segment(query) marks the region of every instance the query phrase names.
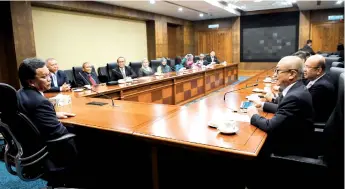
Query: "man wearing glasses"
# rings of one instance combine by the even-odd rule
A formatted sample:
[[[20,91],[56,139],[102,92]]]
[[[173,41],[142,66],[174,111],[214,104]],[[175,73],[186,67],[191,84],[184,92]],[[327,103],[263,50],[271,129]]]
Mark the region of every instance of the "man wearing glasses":
[[[273,118],[269,119],[260,116],[256,107],[252,106],[248,108],[248,113],[251,120],[251,124],[268,133],[268,138],[265,146],[269,153],[281,154],[300,155],[304,154],[309,135],[313,132],[313,113],[312,98],[308,90],[301,80],[302,77],[303,63],[301,59],[295,56],[288,56],[281,59],[277,65],[275,71],[274,76],[277,80],[277,85],[279,85],[282,90],[282,99],[278,105],[277,110]]]
[[[325,58],[320,55],[313,55],[306,60],[304,68],[304,77],[308,80],[306,85],[312,97],[313,105],[315,113],[314,116],[314,121],[317,122],[327,122],[327,121],[335,106],[335,90],[333,85],[330,81],[330,78],[325,73]]]

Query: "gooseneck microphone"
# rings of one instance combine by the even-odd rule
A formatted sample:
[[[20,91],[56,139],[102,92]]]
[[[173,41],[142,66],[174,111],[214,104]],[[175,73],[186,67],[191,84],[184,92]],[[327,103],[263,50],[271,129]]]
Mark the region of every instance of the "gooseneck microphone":
[[[111,100],[112,102],[112,107],[115,107],[115,104],[113,98],[110,97],[110,96],[100,93],[95,90],[92,89],[92,86],[88,80],[79,72],[79,74],[85,82],[89,84],[91,86],[90,90],[93,92],[94,92],[99,95],[101,95]],[[95,104],[97,104],[96,102]]]
[[[254,83],[256,84],[250,85],[248,86],[247,84],[246,87],[245,87],[238,89],[229,91],[224,94],[224,102],[225,100],[226,94],[237,91],[249,88],[253,87],[258,86],[258,83]]]

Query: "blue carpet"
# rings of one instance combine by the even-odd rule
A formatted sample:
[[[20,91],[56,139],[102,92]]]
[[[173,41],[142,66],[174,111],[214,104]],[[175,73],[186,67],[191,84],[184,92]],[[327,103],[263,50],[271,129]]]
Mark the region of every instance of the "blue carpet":
[[[38,189],[46,187],[46,181],[39,179],[35,181],[26,182],[21,180],[19,177],[12,175],[9,173],[8,172],[3,161],[0,161],[0,188],[3,189]],[[0,145],[2,143],[1,139],[0,141]]]

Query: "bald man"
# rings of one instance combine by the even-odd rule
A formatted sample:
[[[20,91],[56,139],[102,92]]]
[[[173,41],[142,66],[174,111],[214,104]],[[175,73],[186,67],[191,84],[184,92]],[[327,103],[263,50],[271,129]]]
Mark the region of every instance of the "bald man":
[[[66,75],[64,72],[64,71],[58,69],[58,65],[57,61],[53,58],[48,58],[46,61],[46,65],[49,70],[51,79],[51,88],[44,92],[61,92],[68,91],[70,90],[70,86]]]
[[[267,119],[260,116],[255,106],[248,107],[248,113],[251,119],[251,124],[268,133],[268,139],[266,143],[266,148],[269,153],[273,152],[277,154],[303,155],[306,147],[305,145],[309,135],[313,133],[313,113],[312,98],[308,90],[302,82],[301,80],[303,67],[303,62],[299,57],[293,56],[288,56],[281,59],[278,63],[275,70],[274,76],[277,80],[277,85],[279,85],[282,90],[282,97],[278,105],[277,110],[272,119]]]
[[[312,97],[313,104],[314,110],[314,121],[317,122],[327,122],[327,121],[335,106],[336,100],[335,88],[331,82],[329,77],[325,73],[325,58],[320,55],[313,55],[306,60],[304,67],[304,76],[307,81],[306,87],[307,87]]]

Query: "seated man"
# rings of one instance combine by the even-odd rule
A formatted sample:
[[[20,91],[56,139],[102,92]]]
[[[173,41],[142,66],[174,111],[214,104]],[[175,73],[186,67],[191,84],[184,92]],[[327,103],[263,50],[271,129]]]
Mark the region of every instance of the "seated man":
[[[92,65],[88,62],[84,62],[82,66],[83,71],[80,74],[83,76],[81,77],[78,73],[77,79],[77,83],[79,86],[90,85],[95,85],[100,84],[100,82],[97,76],[93,71],[92,73]]]
[[[135,78],[137,77],[135,73],[130,67],[125,65],[126,61],[124,57],[119,57],[117,60],[118,66],[116,68],[112,69],[112,81],[117,81],[121,79],[125,79],[127,77]]]
[[[311,55],[315,55],[315,53],[312,48],[312,40],[308,39],[310,40],[307,40],[307,42],[305,46],[301,49],[300,50],[300,51],[304,51],[309,53]]]
[[[204,59],[205,57],[205,55],[204,54],[200,54],[199,57],[199,59],[196,63],[207,66],[209,63],[208,61]]]
[[[320,55],[314,55],[309,57],[305,63],[304,70],[304,76],[307,80],[306,86],[311,94],[313,103],[314,111],[314,122],[326,122],[331,114],[335,106],[336,100],[336,96],[334,87],[332,83],[330,82],[330,78],[325,73],[325,58]]]
[[[282,90],[282,98],[278,106],[277,111],[271,119],[267,119],[259,115],[257,110],[254,106],[248,107],[248,113],[251,120],[251,124],[268,133],[268,138],[266,144],[269,153],[273,152],[279,154],[301,155],[305,152],[306,146],[306,141],[309,141],[308,137],[313,131],[313,121],[312,123],[313,113],[312,99],[308,90],[300,80],[302,75],[302,61],[300,58],[293,56],[288,56],[281,59],[277,65],[274,76],[277,78],[277,85],[279,85]]]
[[[215,55],[215,51],[211,51],[209,56],[207,56],[206,60],[208,60],[206,61],[210,63],[208,64],[215,63],[219,64],[220,63],[216,56]]]
[[[53,58],[48,58],[46,61],[46,65],[50,72],[51,81],[51,88],[44,92],[61,92],[68,91],[70,90],[70,86],[66,75],[63,70],[58,70],[58,66],[57,61]]]

